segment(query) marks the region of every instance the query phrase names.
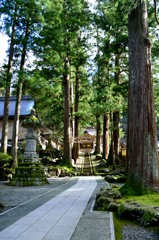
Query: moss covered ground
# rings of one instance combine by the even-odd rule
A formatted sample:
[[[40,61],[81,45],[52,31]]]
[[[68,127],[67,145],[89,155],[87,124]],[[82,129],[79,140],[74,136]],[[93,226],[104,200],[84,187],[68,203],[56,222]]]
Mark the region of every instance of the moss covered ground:
[[[159,206],[159,195],[158,193],[154,193],[152,194],[148,194],[140,196],[122,196],[122,198],[121,199],[117,199],[118,202],[123,203],[129,201],[136,202],[140,204],[143,204],[151,206]]]

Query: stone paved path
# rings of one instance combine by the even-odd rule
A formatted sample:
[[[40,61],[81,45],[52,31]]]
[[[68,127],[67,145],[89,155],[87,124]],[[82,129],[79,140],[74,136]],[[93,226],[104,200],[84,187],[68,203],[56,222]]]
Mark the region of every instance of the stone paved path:
[[[0,232],[0,240],[52,240],[66,240],[75,239],[88,240],[99,239],[113,240],[110,227],[110,221],[109,214],[103,217],[103,221],[99,212],[94,215],[92,219],[87,212],[87,224],[84,223],[82,219],[82,216],[87,205],[89,205],[89,201],[97,185],[97,181],[96,180],[100,177],[91,177],[80,177],[77,183],[63,192],[59,194],[50,200],[17,221],[6,228]],[[98,233],[102,235],[95,238],[91,238],[85,237],[88,235],[89,237],[88,231],[92,232],[92,236],[96,237],[92,230],[93,224],[97,230],[100,226],[102,222],[102,230],[105,231],[103,227],[107,224],[107,232]],[[84,238],[82,237],[84,233],[83,229],[83,222],[86,227],[85,232],[87,231]],[[100,221],[95,221],[96,219],[100,219]],[[105,236],[106,238],[101,237]],[[105,220],[107,218],[107,222]]]

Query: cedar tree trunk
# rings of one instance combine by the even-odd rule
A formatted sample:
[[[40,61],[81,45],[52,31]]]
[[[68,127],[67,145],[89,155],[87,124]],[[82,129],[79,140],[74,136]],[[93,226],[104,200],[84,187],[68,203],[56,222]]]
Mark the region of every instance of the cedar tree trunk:
[[[96,154],[100,154],[101,153],[100,149],[101,141],[101,125],[100,118],[100,114],[97,114],[96,117],[96,145],[95,152]]]
[[[75,91],[75,113],[77,114],[79,109],[79,88],[80,84],[79,73],[79,67],[76,67],[76,76]],[[75,129],[74,133],[75,138],[77,138],[79,134],[79,117],[78,115],[75,115],[75,127],[74,131]],[[79,152],[78,146],[78,142],[75,141],[73,149],[73,158],[75,162],[76,163],[78,156],[78,150]]]
[[[103,159],[108,159],[109,149],[109,116],[110,115],[106,114],[103,119]]]
[[[113,115],[113,135],[114,145],[114,149],[115,159],[117,160],[119,156],[119,138],[120,122],[120,112],[118,111],[116,112],[114,112]]]
[[[23,75],[25,62],[27,47],[28,40],[29,34],[30,23],[30,19],[28,19],[26,27],[24,40],[22,53],[21,58],[20,68],[19,79],[17,88],[16,101],[15,111],[14,118],[13,128],[12,139],[12,152],[13,162],[13,166],[16,167],[18,166],[17,153],[18,155],[18,143],[19,125],[20,107],[20,103],[22,94],[23,82]]]
[[[13,57],[14,47],[15,35],[17,24],[17,5],[15,5],[14,16],[12,27],[11,43],[10,44],[9,56],[7,68],[7,77],[6,81],[5,96],[4,107],[3,118],[2,133],[1,150],[3,153],[7,153],[8,134],[8,126],[9,110],[10,92],[11,81],[12,77],[12,71]]]
[[[69,60],[66,56],[65,60],[65,64],[64,69],[65,67],[65,72],[63,76],[64,95],[64,155],[63,157],[65,162],[69,165],[71,165],[72,154],[71,153],[71,132],[70,109],[70,82],[69,71],[70,63],[69,65]]]
[[[128,140],[127,145],[128,167],[128,183],[136,185],[138,189],[140,184],[142,191],[148,188],[153,188],[159,186],[159,165],[157,149],[157,144],[156,121],[154,109],[153,83],[152,79],[151,66],[151,46],[148,34],[147,15],[147,11],[146,0],[140,0],[136,8],[132,10],[129,16],[128,28],[129,32],[129,51],[130,77],[129,82],[128,125]]]

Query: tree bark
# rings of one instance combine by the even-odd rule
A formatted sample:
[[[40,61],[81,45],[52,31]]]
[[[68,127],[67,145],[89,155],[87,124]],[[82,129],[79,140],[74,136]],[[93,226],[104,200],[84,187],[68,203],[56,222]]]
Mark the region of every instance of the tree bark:
[[[8,126],[9,110],[10,92],[11,81],[12,77],[12,68],[13,60],[14,46],[15,36],[17,24],[17,5],[15,5],[14,14],[13,22],[12,27],[11,44],[10,42],[9,56],[7,68],[7,72],[6,85],[5,94],[4,107],[3,118],[2,133],[1,150],[3,153],[7,153],[8,135]]]
[[[119,156],[119,138],[120,122],[120,112],[118,111],[116,112],[114,112],[113,115],[113,135],[114,145],[114,149],[115,159],[117,160]]]
[[[101,127],[100,114],[97,114],[96,117],[96,145],[95,152],[96,154],[100,154],[101,152],[100,148],[101,144]]]
[[[119,156],[119,147],[120,135],[119,137],[120,129],[120,113],[121,112],[117,111],[113,113],[113,134],[114,144],[114,148],[115,160],[118,160]],[[118,53],[115,58],[115,81],[118,86],[120,82],[120,64],[119,62],[120,56]]]
[[[79,67],[76,67],[76,76],[75,91],[75,113],[77,114],[79,109],[79,88],[80,84],[79,71]],[[74,134],[75,138],[77,138],[79,134],[79,117],[78,115],[75,115],[75,133],[74,131],[75,135]],[[76,163],[78,156],[78,150],[79,152],[78,143],[76,142],[74,143],[73,152],[73,158],[75,162]]]
[[[112,165],[113,167],[113,171],[115,169],[115,165],[116,161],[114,160],[116,160],[115,157],[114,145],[114,141],[113,136],[114,138],[113,134],[113,130],[111,130],[111,139],[110,148],[108,160],[108,165]]]
[[[142,184],[145,188],[149,187],[153,188],[159,185],[159,163],[157,149],[157,140],[156,121],[154,109],[153,83],[152,79],[151,66],[151,46],[148,34],[147,15],[147,11],[146,0],[140,0],[136,8],[132,10],[129,16],[128,26],[129,34],[129,61],[130,67],[129,92],[128,115],[128,133],[127,146],[128,168],[128,181]]]
[[[113,166],[113,169],[115,169],[115,161],[116,163],[115,158],[114,144],[114,140],[113,127],[113,114],[111,111],[110,116],[111,127],[112,125],[111,130],[111,138],[110,149],[108,159],[108,164]]]
[[[103,159],[108,159],[109,149],[109,116],[107,113],[105,116],[104,114],[103,121]]]
[[[71,118],[70,111],[70,85],[69,68],[70,66],[68,57],[65,58],[65,62],[64,69],[65,67],[65,72],[63,76],[64,95],[64,155],[63,157],[65,162],[69,165],[71,165],[72,154],[71,153],[71,125],[70,116]]]

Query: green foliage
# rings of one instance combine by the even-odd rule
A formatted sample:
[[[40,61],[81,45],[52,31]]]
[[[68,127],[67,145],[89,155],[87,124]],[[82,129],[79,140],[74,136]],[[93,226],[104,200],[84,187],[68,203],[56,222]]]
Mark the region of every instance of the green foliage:
[[[128,44],[128,32],[126,23],[127,21],[127,15],[120,9],[121,5],[119,2],[109,1],[105,2],[101,0],[98,0],[96,7],[96,14],[94,18],[94,23],[96,27],[97,31],[96,35],[97,49],[97,53],[95,59],[96,67],[97,69],[93,77],[93,96],[91,104],[92,112],[95,114],[104,114],[110,112],[120,111],[121,112],[123,108],[127,108],[127,104],[125,100],[127,96],[128,88],[128,84],[126,70],[127,70],[128,62],[127,48]]]
[[[115,4],[118,9],[122,12],[126,14],[129,14],[132,10],[136,8],[139,2],[139,0],[121,0],[117,1],[114,1],[117,3]]]
[[[6,180],[8,178],[7,175],[10,174],[12,169],[11,170],[12,157],[10,155],[2,153],[1,151],[0,153],[0,180]]]
[[[69,59],[71,67],[67,70],[70,75],[71,89],[74,85],[76,73],[76,68],[78,68],[81,85],[82,87],[79,89],[80,101],[79,111],[72,116],[78,115],[81,121],[84,119],[84,115],[89,110],[89,104],[87,108],[87,96],[86,89],[91,89],[84,83],[88,82],[87,73],[85,69],[85,66],[87,59],[86,49],[88,45],[86,45],[86,33],[84,36],[80,33],[85,29],[85,31],[90,20],[88,6],[86,2],[82,0],[74,1],[65,1],[49,0],[45,2],[41,11],[44,21],[41,25],[40,30],[37,35],[34,36],[34,40],[33,51],[36,58],[34,62],[34,68],[32,71],[25,84],[25,88],[26,92],[33,96],[36,102],[36,107],[45,125],[54,131],[54,137],[63,142],[64,114],[64,92],[63,85],[64,63],[66,55]],[[74,102],[72,102],[72,106],[72,110],[74,106]],[[71,90],[74,94],[74,89]]]
[[[25,119],[23,122],[23,126],[26,127],[31,126],[35,127],[40,126],[40,121],[37,117],[33,116],[29,116],[31,117]]]
[[[1,167],[3,165],[5,167],[9,166],[11,162],[12,158],[10,155],[2,153],[1,151],[0,154],[0,161]]]

